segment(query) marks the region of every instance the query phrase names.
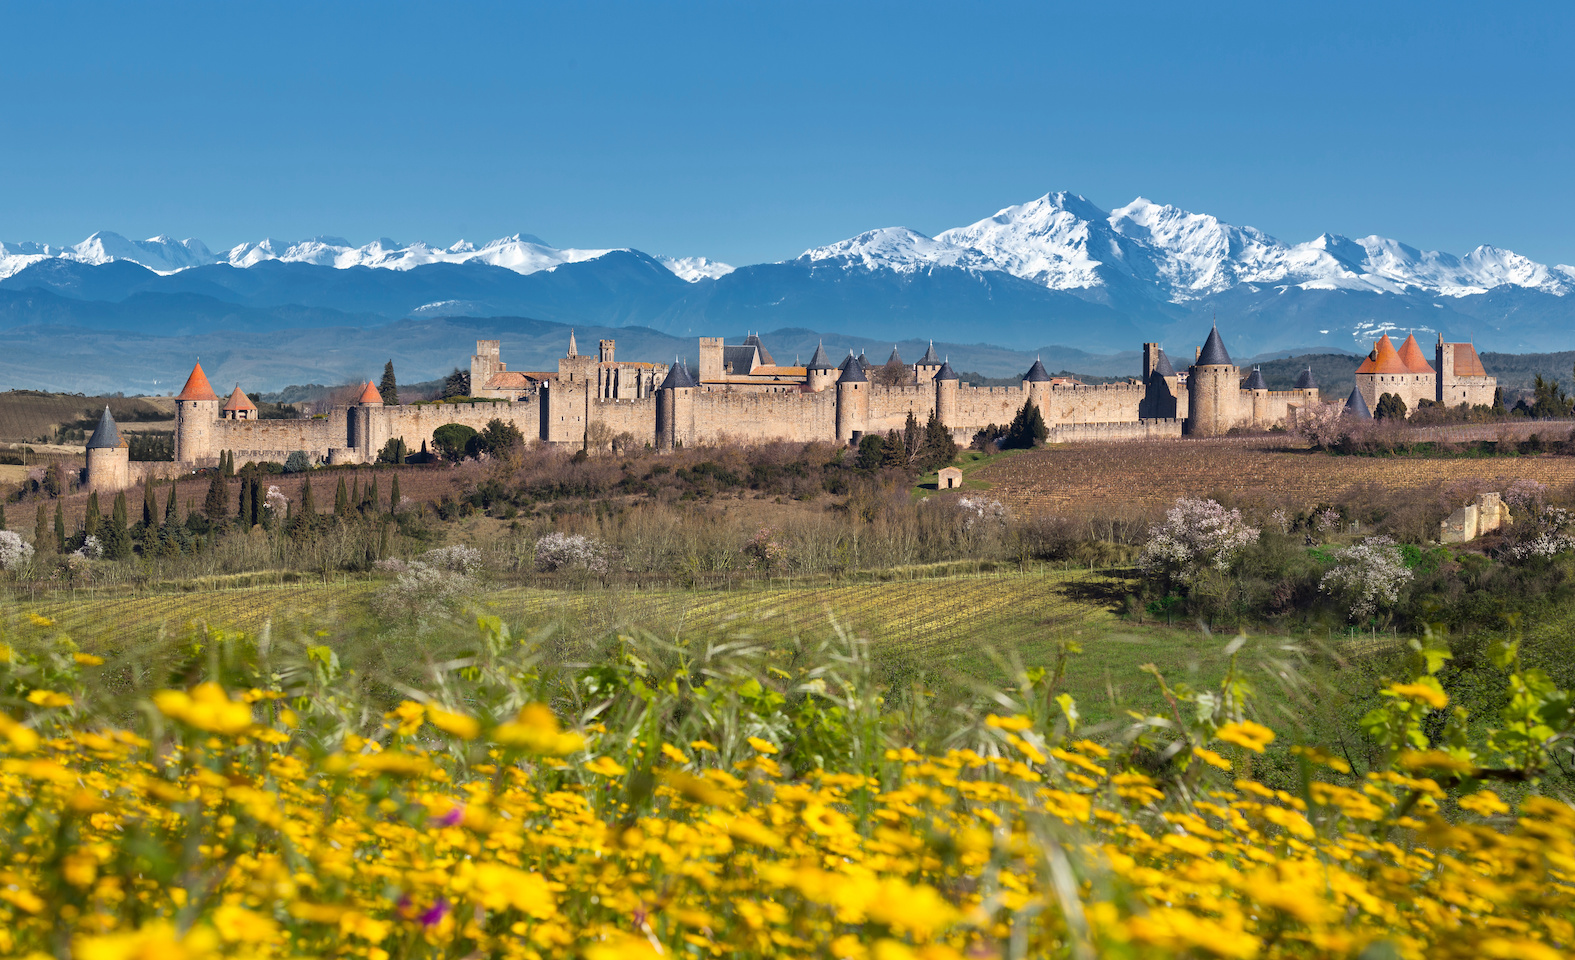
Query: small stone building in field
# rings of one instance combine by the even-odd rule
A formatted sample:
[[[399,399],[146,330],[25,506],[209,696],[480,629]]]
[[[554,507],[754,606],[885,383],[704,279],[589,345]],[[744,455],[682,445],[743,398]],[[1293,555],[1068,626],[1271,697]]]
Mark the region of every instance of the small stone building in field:
[[[953,467],[946,467],[938,471],[937,488],[943,490],[961,488],[963,480],[963,475],[960,469]]]

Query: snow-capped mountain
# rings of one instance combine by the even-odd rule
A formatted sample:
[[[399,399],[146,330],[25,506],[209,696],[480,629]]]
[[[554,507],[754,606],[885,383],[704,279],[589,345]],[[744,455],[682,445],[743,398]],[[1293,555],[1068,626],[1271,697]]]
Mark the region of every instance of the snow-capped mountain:
[[[1247,284],[1297,287],[1308,290],[1358,290],[1382,293],[1409,291],[1455,297],[1479,294],[1503,286],[1516,286],[1562,296],[1575,289],[1575,267],[1543,265],[1507,250],[1481,245],[1463,258],[1436,251],[1422,251],[1386,237],[1370,236],[1357,240],[1326,234],[1306,243],[1288,244],[1252,227],[1243,227],[1141,198],[1108,213],[1079,195],[1060,192],[1007,208],[974,224],[946,230],[931,238],[903,227],[885,228],[803,253],[801,261],[837,261],[849,267],[909,271],[935,265],[1002,271],[1056,291],[1139,285],[1160,301],[1181,304]]]
[[[221,254],[212,253],[199,239],[178,241],[161,236],[135,242],[113,232],[100,232],[73,246],[59,247],[35,243],[0,243],[0,279],[11,276],[34,262],[54,258],[95,265],[131,260],[163,276],[198,266],[224,263],[244,269],[265,261],[305,263],[342,269],[359,266],[406,271],[429,263],[481,263],[502,267],[524,276],[564,264],[594,260],[614,251],[610,249],[558,249],[530,234],[517,234],[478,246],[463,240],[443,249],[421,242],[402,244],[384,237],[359,247],[342,238],[326,236],[294,242],[271,239],[240,244]],[[702,257],[661,259],[674,274],[690,281],[721,276],[732,271],[732,266]]]

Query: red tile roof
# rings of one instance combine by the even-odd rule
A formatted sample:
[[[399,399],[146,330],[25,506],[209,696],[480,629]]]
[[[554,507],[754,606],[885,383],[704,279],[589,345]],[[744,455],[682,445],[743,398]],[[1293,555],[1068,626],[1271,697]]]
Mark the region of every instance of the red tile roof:
[[[199,363],[196,364],[181,393],[174,399],[186,401],[217,401],[219,398],[213,390]]]
[[[257,411],[256,407],[238,385],[237,385],[223,408],[224,411]]]
[[[1399,357],[1406,366],[1409,372],[1417,374],[1431,374],[1435,372],[1426,359],[1413,334],[1412,333],[1402,345],[1399,351]]]
[[[1454,350],[1454,370],[1456,376],[1488,376],[1473,345],[1469,343],[1453,344]]]
[[[358,402],[362,404],[376,403],[380,404],[383,403],[383,399],[375,384],[369,380],[366,384],[362,392]]]

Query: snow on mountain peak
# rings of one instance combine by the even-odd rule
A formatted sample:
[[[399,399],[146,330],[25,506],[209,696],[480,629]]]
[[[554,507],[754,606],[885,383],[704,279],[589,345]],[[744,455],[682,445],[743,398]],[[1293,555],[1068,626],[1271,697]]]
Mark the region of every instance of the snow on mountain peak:
[[[906,227],[897,226],[871,230],[835,244],[806,250],[798,259],[812,264],[839,261],[845,266],[856,266],[868,270],[884,268],[902,272],[912,272],[937,266],[983,269],[999,269],[981,252],[937,238],[932,238]]]
[[[736,268],[731,265],[704,257],[688,257],[676,258],[663,256],[656,258],[661,264],[678,277],[692,284],[702,279],[715,279],[733,272]]]

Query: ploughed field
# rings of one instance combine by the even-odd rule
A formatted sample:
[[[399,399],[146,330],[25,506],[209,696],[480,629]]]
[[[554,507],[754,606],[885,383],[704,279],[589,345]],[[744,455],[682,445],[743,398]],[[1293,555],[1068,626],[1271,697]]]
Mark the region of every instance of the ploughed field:
[[[1384,457],[1328,454],[1304,449],[1288,449],[1285,437],[1254,437],[1056,445],[1003,458],[978,470],[972,478],[990,484],[991,495],[1011,504],[1052,509],[1098,505],[1165,507],[1184,496],[1224,496],[1232,500],[1293,504],[1301,508],[1335,500],[1353,486],[1372,483],[1398,488],[1477,482],[1497,486],[1521,478],[1561,487],[1575,483],[1575,457],[1551,455],[1485,457]]]

